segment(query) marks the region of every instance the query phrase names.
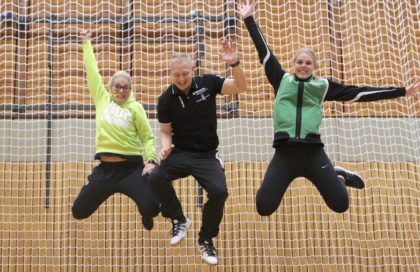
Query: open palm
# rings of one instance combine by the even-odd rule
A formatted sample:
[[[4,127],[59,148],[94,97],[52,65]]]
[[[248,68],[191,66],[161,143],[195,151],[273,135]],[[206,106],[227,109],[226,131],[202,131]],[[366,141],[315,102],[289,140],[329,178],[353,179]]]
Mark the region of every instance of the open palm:
[[[236,48],[236,42],[230,39],[224,39],[222,42],[224,51],[222,55],[222,57],[223,61],[230,65],[236,63],[238,60],[239,59]]]
[[[243,3],[239,4],[237,10],[237,11],[242,19],[244,19],[252,15],[253,13],[253,11],[257,2],[258,1],[252,0],[251,2],[248,0],[247,0],[245,4]]]
[[[416,93],[420,91],[420,81],[419,79],[417,80],[411,84],[406,87],[406,95],[408,96],[412,96],[416,94]]]

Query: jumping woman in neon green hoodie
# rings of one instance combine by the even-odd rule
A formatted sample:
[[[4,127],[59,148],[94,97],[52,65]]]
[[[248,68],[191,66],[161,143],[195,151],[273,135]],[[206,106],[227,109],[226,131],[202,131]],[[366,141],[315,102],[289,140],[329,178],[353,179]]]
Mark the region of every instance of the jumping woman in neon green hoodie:
[[[85,30],[80,33],[83,49],[83,59],[86,70],[88,87],[96,108],[96,150],[95,159],[100,160],[100,164],[94,168],[81,190],[72,207],[72,214],[77,219],[83,219],[88,217],[110,196],[115,193],[122,193],[133,199],[137,205],[141,215],[144,227],[150,231],[153,227],[153,218],[159,214],[159,204],[149,189],[147,176],[156,164],[157,156],[155,148],[154,136],[144,109],[142,105],[136,101],[131,91],[131,76],[124,71],[118,71],[111,77],[108,91],[104,85],[97,64],[91,43],[91,30]]]

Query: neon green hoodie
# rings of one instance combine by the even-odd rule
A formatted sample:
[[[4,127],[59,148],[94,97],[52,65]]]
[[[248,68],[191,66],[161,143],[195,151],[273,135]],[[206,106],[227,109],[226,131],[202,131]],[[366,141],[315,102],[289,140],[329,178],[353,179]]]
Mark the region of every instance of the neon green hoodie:
[[[96,108],[96,153],[109,153],[132,156],[142,156],[147,160],[157,160],[157,156],[155,148],[154,136],[143,106],[135,100],[134,96],[131,92],[128,100],[121,104],[117,104],[113,101],[112,96],[106,89],[103,83],[97,64],[90,39],[83,42],[83,59],[86,70],[88,87]]]

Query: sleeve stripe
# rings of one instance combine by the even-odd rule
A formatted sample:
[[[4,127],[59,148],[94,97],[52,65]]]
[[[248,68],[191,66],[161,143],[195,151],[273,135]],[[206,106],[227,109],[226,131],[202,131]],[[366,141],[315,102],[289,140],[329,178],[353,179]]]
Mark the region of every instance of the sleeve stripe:
[[[261,32],[259,26],[257,29],[259,33],[263,40],[264,44],[266,48],[267,53],[264,58],[263,61],[263,65],[265,68],[265,66],[267,62],[270,57],[271,54],[269,48],[265,39],[264,38],[263,34]]]
[[[328,92],[329,88],[329,83],[327,79],[323,79],[326,83],[326,89],[325,89],[323,98],[321,103],[325,101],[325,98]]]
[[[366,92],[361,92],[358,94],[357,94],[355,98],[351,100],[353,102],[358,101],[362,96],[366,96],[378,93],[392,92],[398,90],[396,89],[391,89],[387,90],[377,90]]]

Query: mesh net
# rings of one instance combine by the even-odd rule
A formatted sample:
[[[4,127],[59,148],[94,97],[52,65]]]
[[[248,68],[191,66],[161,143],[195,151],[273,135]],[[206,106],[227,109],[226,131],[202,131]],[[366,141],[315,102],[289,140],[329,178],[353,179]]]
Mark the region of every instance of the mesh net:
[[[349,189],[351,204],[347,213],[337,214],[329,210],[312,184],[304,179],[297,179],[289,188],[278,210],[269,217],[260,217],[255,210],[255,196],[273,152],[271,145],[273,134],[271,117],[273,94],[245,27],[235,13],[235,1],[207,1],[59,0],[45,1],[12,0],[1,2],[0,41],[0,217],[0,271],[349,271],[416,271],[420,269],[420,200],[420,107],[419,96],[367,103],[329,102],[324,104],[324,119],[321,130],[328,155],[334,163],[360,173],[367,185],[364,190]],[[133,91],[147,111],[158,142],[157,99],[170,82],[166,61],[176,52],[188,53],[195,60],[195,75],[210,73],[230,78],[230,70],[221,59],[221,38],[228,37],[236,40],[249,86],[247,93],[218,97],[218,131],[221,143],[219,150],[225,165],[229,194],[220,233],[215,242],[219,257],[219,265],[211,270],[202,262],[195,245],[201,221],[201,210],[206,197],[192,177],[173,182],[185,212],[194,224],[181,246],[171,247],[169,243],[171,224],[159,215],[152,233],[144,230],[135,203],[121,194],[112,195],[89,219],[77,220],[71,216],[71,205],[94,165],[95,139],[94,107],[87,88],[78,33],[82,29],[92,29],[92,41],[101,74],[105,83],[116,70],[127,70],[134,78]],[[338,1],[275,0],[258,2],[255,17],[271,48],[287,72],[292,70],[291,61],[297,49],[309,47],[315,51],[319,65],[316,74],[346,84],[378,86],[405,86],[420,75],[420,6],[417,0],[364,1],[360,0]]]

